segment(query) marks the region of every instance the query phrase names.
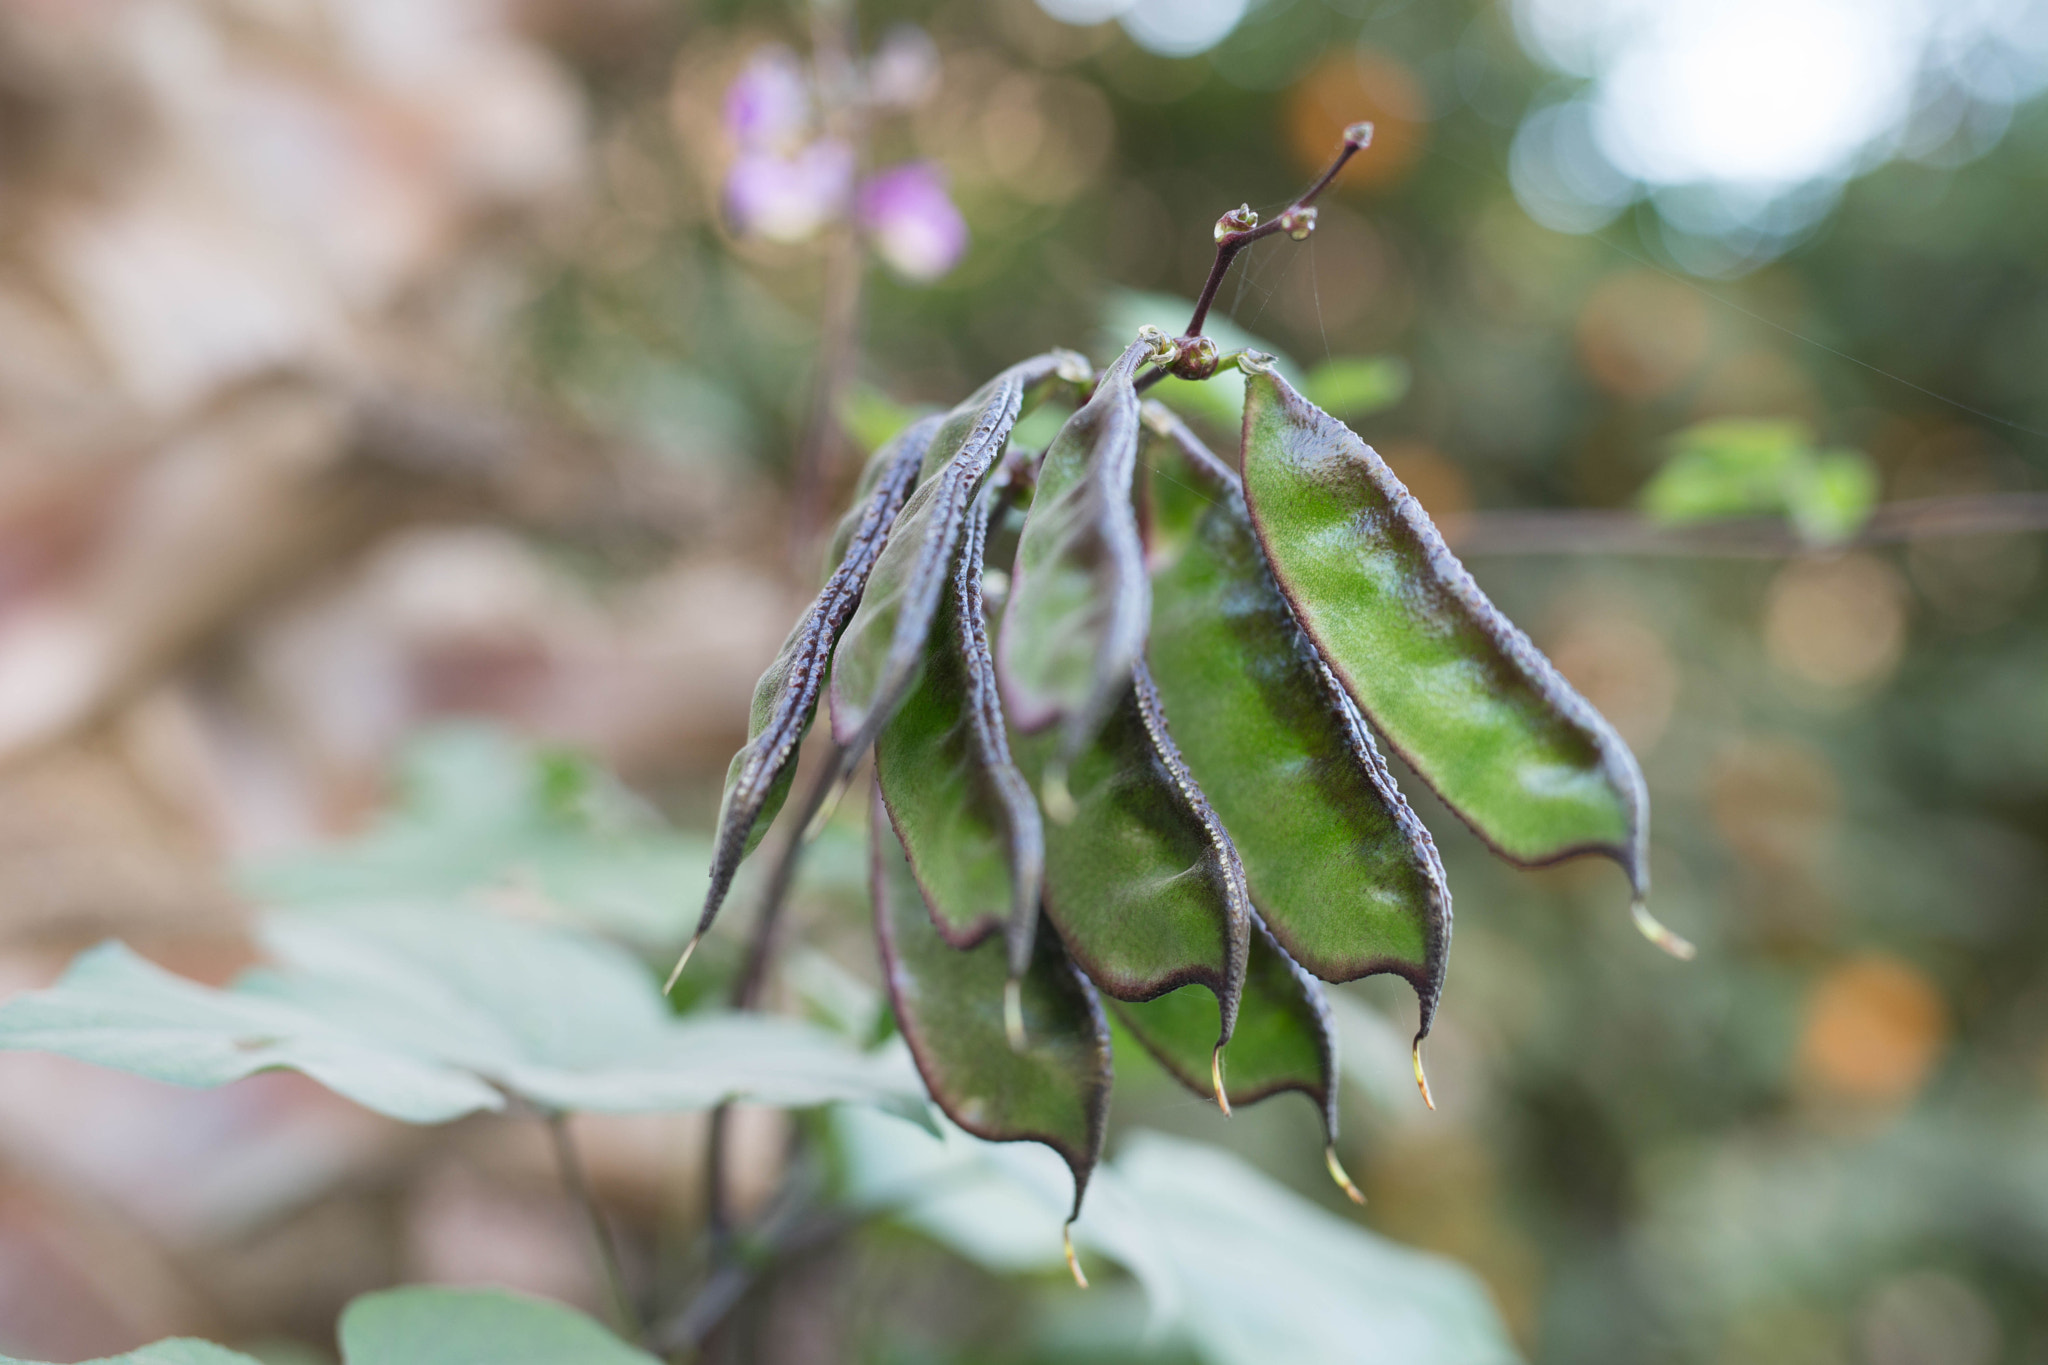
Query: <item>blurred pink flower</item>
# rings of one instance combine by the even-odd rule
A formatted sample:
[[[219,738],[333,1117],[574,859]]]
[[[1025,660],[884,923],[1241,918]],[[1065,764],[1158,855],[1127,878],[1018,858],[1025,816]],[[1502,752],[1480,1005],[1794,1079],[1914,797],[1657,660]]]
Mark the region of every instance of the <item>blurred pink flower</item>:
[[[728,214],[737,232],[781,243],[801,243],[844,212],[854,183],[854,157],[850,146],[823,138],[786,157],[770,152],[744,153],[730,168],[725,185]]]
[[[913,24],[897,24],[885,34],[867,68],[867,98],[872,106],[885,109],[911,109],[925,102],[938,87],[940,72],[940,55],[935,43],[923,29]]]
[[[811,120],[810,96],[804,69],[793,50],[777,45],[760,49],[727,89],[723,114],[726,131],[743,153],[770,151],[789,152],[804,139]]]
[[[912,162],[882,172],[861,184],[857,205],[858,218],[883,260],[904,277],[920,282],[938,279],[953,267],[967,248],[968,234],[966,223],[947,193],[942,176],[930,163]]]

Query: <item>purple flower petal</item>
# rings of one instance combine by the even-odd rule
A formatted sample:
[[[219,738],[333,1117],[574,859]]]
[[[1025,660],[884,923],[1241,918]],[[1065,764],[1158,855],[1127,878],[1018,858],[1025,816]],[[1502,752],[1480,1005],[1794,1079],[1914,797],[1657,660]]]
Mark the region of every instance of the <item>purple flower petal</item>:
[[[893,26],[883,37],[868,67],[868,100],[877,107],[907,109],[920,105],[934,93],[939,83],[940,57],[935,43],[921,27],[907,23]]]
[[[808,129],[811,115],[809,91],[803,67],[792,50],[778,45],[760,49],[727,89],[723,114],[726,131],[743,152],[787,151],[799,144]]]
[[[920,282],[938,279],[954,266],[966,249],[969,234],[964,220],[950,198],[939,170],[929,163],[917,162],[896,167],[868,179],[859,190],[857,214],[881,258],[905,278]]]
[[[728,212],[736,231],[784,244],[803,241],[844,212],[853,184],[854,162],[852,150],[843,143],[820,139],[787,158],[766,151],[741,156],[729,171],[725,187]]]

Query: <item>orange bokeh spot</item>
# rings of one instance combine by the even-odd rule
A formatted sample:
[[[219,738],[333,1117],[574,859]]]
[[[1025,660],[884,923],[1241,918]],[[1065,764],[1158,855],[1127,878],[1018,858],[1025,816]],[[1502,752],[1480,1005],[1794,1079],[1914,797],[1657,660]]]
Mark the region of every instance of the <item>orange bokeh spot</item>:
[[[1711,328],[1701,297],[1681,283],[1641,270],[1626,270],[1609,275],[1593,289],[1579,316],[1577,330],[1580,357],[1587,371],[1606,390],[1623,398],[1648,399],[1668,393],[1697,369],[1707,354]]]
[[[1799,1056],[1802,1072],[1826,1089],[1846,1098],[1890,1104],[1908,1101],[1923,1085],[1947,1038],[1950,1021],[1938,991],[1923,973],[1904,961],[1886,955],[1874,954],[1854,958],[1832,969],[1815,984],[1807,999]]]
[[[1288,146],[1304,170],[1319,170],[1328,164],[1342,142],[1345,127],[1362,120],[1375,124],[1372,143],[1354,158],[1339,181],[1339,188],[1384,187],[1403,179],[1418,157],[1424,137],[1428,102],[1418,79],[1402,64],[1390,56],[1368,48],[1326,57],[1289,91],[1285,115]]]

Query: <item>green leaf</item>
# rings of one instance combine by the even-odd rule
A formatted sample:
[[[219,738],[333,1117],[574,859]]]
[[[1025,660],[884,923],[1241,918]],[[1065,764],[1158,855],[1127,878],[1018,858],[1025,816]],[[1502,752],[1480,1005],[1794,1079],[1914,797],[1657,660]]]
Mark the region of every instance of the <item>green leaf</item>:
[[[1517,865],[1541,865],[1583,852],[1605,853],[1627,869],[1639,902],[1647,891],[1647,800],[1639,770],[1626,745],[1521,632],[1496,609],[1446,547],[1436,528],[1375,452],[1347,428],[1309,403],[1274,373],[1249,378],[1244,429],[1244,489],[1261,545],[1298,619],[1350,696],[1389,743],[1491,847]]]
[[[410,1286],[361,1296],[342,1313],[338,1329],[343,1365],[571,1365],[658,1365],[656,1358],[625,1344],[589,1317],[566,1306],[495,1289]]]
[[[1469,1271],[1446,1259],[1397,1246],[1300,1198],[1242,1161],[1213,1147],[1142,1132],[1128,1142],[1113,1167],[1117,1183],[1147,1215],[1153,1236],[1180,1278],[1188,1338],[1211,1365],[1321,1365],[1504,1365],[1518,1358],[1482,1283]]]
[[[1144,450],[1152,471],[1154,608],[1148,659],[1176,740],[1242,857],[1252,900],[1289,954],[1315,975],[1337,982],[1385,971],[1404,975],[1419,993],[1422,1034],[1427,1033],[1440,995],[1450,936],[1450,897],[1433,840],[1404,800],[1350,701],[1300,629],[1259,548],[1236,476],[1169,413],[1148,406]]]
[[[1010,367],[945,416],[927,454],[921,481],[900,512],[871,574],[866,590],[832,657],[830,692],[834,738],[849,760],[864,750],[914,685],[929,630],[954,562],[971,504],[1002,450],[1024,404],[1054,382],[1075,383],[1086,363],[1070,353],[1053,352]]]
[[[993,942],[964,951],[954,949],[940,936],[876,794],[871,813],[874,906],[884,971],[896,1017],[932,1097],[959,1126],[989,1141],[1037,1141],[1057,1151],[1074,1176],[1070,1219],[1076,1215],[1103,1144],[1112,1074],[1108,1027],[1100,1002],[1051,934],[1038,934],[1031,966],[1019,982],[1024,1044],[1014,1049],[1004,1017],[1007,962]]]
[[[1142,1130],[1126,1139],[1118,1156],[1098,1171],[1087,1212],[1073,1225],[1077,1245],[1121,1262],[1137,1278],[1154,1310],[1154,1329],[1167,1329],[1209,1365],[1508,1365],[1518,1359],[1497,1311],[1478,1277],[1454,1262],[1397,1245],[1286,1190],[1231,1153]],[[846,1197],[859,1207],[896,1209],[898,1218],[998,1274],[1052,1268],[1058,1260],[1045,1226],[1060,1208],[1062,1193],[1032,1151],[983,1147],[952,1132],[935,1139],[903,1123],[846,1108],[830,1116],[847,1168]]]
[[[1788,511],[1801,535],[1815,545],[1837,545],[1853,538],[1864,526],[1878,502],[1879,478],[1868,457],[1858,451],[1842,449],[1815,453],[1805,478],[1790,491]]]
[[[730,890],[738,865],[756,846],[785,800],[794,775],[797,749],[809,729],[834,649],[853,616],[941,424],[936,416],[914,424],[894,442],[876,452],[863,479],[872,485],[842,522],[843,549],[839,565],[816,600],[798,622],[759,681],[753,697],[748,741],[731,760],[722,799],[709,883],[692,943],[709,929]]]
[[[841,428],[860,450],[872,454],[891,442],[913,423],[932,414],[930,406],[900,404],[871,384],[855,384],[848,392],[839,412]]]
[[[254,1358],[202,1340],[187,1338],[177,1338],[160,1341],[119,1356],[96,1359],[83,1365],[262,1365]],[[35,1363],[0,1355],[0,1365],[33,1365]]]
[[[1010,473],[1004,468],[985,485],[970,516],[961,552],[941,603],[923,669],[910,695],[877,737],[874,768],[883,800],[941,935],[955,948],[973,948],[1002,922],[1010,925],[1007,954],[1011,976],[1021,976],[1030,964],[1043,875],[1044,835],[1037,800],[1011,757],[987,634],[982,585],[986,538],[992,515],[1011,490]]]
[[[915,1097],[915,1082],[887,1056],[866,1055],[830,1033],[795,1021],[757,1015],[672,1017],[637,959],[591,936],[459,911],[395,908],[351,914],[275,915],[263,930],[274,964],[250,971],[224,992],[181,980],[112,943],[83,954],[54,988],[16,997],[0,1007],[0,1049],[48,1051],[178,1084],[216,1086],[266,1069],[296,1069],[365,1106],[405,1121],[430,1123],[503,1106],[502,1090],[547,1108],[625,1113],[704,1109],[735,1098],[792,1107],[851,1099],[897,1106]]]
[[[238,880],[253,898],[271,904],[326,908],[443,899],[457,904],[511,888],[562,918],[650,946],[667,946],[679,936],[678,908],[701,894],[710,853],[703,839],[662,829],[648,811],[607,776],[576,757],[537,753],[498,730],[473,723],[430,729],[409,745],[402,762],[400,803],[362,837],[341,845],[261,860],[241,869]]]
[[[1333,358],[1309,372],[1302,391],[1309,400],[1329,412],[1348,417],[1367,416],[1398,404],[1407,393],[1412,375],[1406,362],[1395,356]]]
[[[1849,538],[1864,524],[1876,502],[1879,481],[1868,458],[1855,450],[1815,451],[1809,427],[1793,419],[1725,419],[1694,425],[1672,437],[1673,455],[1643,489],[1640,503],[1653,519],[1666,524],[1683,524],[1726,517],[1780,513],[1789,515],[1802,536],[1815,544],[1833,544]]]
[[[1143,648],[1150,607],[1143,552],[1131,498],[1140,416],[1132,376],[1150,348],[1143,341],[1131,344],[1101,377],[1094,394],[1066,423],[1045,454],[1019,542],[997,662],[1004,706],[1011,723],[1027,735],[1063,722],[1063,756],[1070,758],[1094,733],[1127,686],[1131,667]]]
[[[1338,1126],[1336,1041],[1330,1010],[1320,985],[1289,958],[1256,916],[1250,940],[1241,1006],[1232,1038],[1222,1057],[1225,1094],[1233,1108],[1293,1089],[1310,1097],[1323,1119],[1327,1141],[1334,1141]],[[1213,996],[1190,985],[1144,1003],[1115,1003],[1112,1007],[1122,1022],[1174,1078],[1199,1097],[1212,1096],[1211,1051],[1221,1021]]]
[[[481,1079],[458,1067],[391,1048],[283,1001],[206,988],[166,972],[115,942],[83,952],[54,987],[13,997],[0,1010],[0,1050],[53,1052],[100,1066],[185,1086],[211,1087],[274,1068],[300,1071],[357,1103],[405,1122],[433,1123],[503,1106],[502,1096]]]
[[[1208,987],[1219,1000],[1221,1028],[1213,1046],[1226,1044],[1235,1021],[1248,948],[1250,905],[1239,856],[1168,734],[1150,676],[1141,660],[1120,706],[1067,772],[1064,796],[1073,805],[1069,820],[1048,824],[1044,909],[1075,959],[1098,986],[1121,1001],[1144,1001],[1194,982]],[[1052,735],[1019,745],[1025,771],[1042,776],[1056,752]]]

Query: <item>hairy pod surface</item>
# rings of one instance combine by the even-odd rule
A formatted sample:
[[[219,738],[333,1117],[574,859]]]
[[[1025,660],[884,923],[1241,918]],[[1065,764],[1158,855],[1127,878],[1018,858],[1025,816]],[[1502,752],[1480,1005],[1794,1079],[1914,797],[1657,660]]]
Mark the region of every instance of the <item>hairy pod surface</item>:
[[[1030,964],[1043,875],[1044,830],[1036,798],[1011,757],[989,644],[982,581],[990,518],[1016,488],[1006,468],[990,479],[974,503],[953,574],[943,596],[921,673],[910,695],[876,738],[875,765],[881,796],[941,935],[956,948],[972,948],[1006,922],[1010,974],[1020,977]]]
[[[1075,1215],[1102,1151],[1112,1078],[1111,1047],[1107,1019],[1093,989],[1065,954],[1054,934],[1039,934],[1018,994],[1028,1042],[1013,1049],[1002,1017],[1007,960],[994,941],[966,951],[953,948],[937,931],[877,793],[871,810],[872,886],[876,927],[887,989],[900,1027],[933,1099],[957,1125],[978,1136],[995,1141],[1037,1140],[1058,1152],[1073,1172]]]
[[[1252,901],[1289,955],[1317,976],[1337,983],[1384,971],[1403,975],[1416,988],[1426,1034],[1440,996],[1450,937],[1450,897],[1434,842],[1394,784],[1383,760],[1274,580],[1251,524],[1236,475],[1163,408],[1147,405],[1144,450],[1152,485],[1153,615],[1147,656],[1178,745],[1243,859]]]
[[[1116,706],[1144,643],[1150,604],[1141,543],[1131,498],[1139,429],[1139,406],[1132,377],[1150,349],[1141,341],[1128,347],[1102,376],[1091,399],[1071,416],[1046,451],[1038,473],[1037,488],[1020,537],[997,658],[1003,699],[1011,723],[1024,734],[1062,725],[1062,757],[1071,759]]]
[[[1215,993],[1221,1014],[1216,1046],[1228,1041],[1235,1025],[1248,947],[1250,903],[1238,854],[1170,737],[1150,679],[1141,660],[1119,706],[1069,769],[1073,818],[1047,825],[1044,909],[1074,958],[1104,992],[1125,1001],[1145,1001],[1192,982]],[[1047,734],[1019,745],[1026,772],[1051,760],[1058,738]]]
[[[910,689],[975,496],[1004,448],[1029,394],[1058,380],[1069,361],[1062,353],[1050,353],[1009,368],[946,416],[924,457],[922,479],[899,513],[867,584],[867,589],[832,658],[830,693],[834,739],[852,757],[864,750]]]
[[[729,891],[739,864],[757,845],[786,799],[794,774],[797,749],[811,725],[833,651],[860,602],[893,523],[916,482],[941,420],[936,416],[914,424],[874,453],[864,471],[853,507],[844,515],[833,539],[837,567],[758,682],[752,700],[748,740],[730,764],[721,803],[707,895],[696,932],[700,936],[710,926]]]
[[[1138,368],[1164,363],[1161,333],[1126,348],[1039,458],[1006,447],[1022,410],[1056,382],[1082,393],[1093,376],[1068,352],[1012,366],[949,414],[920,422],[875,456],[835,541],[839,567],[757,689],[750,743],[733,762],[703,925],[787,791],[796,747],[828,686],[839,778],[874,744],[871,877],[878,938],[895,1014],[933,1098],[970,1133],[1052,1145],[1074,1170],[1076,1208],[1102,1147],[1111,1069],[1102,992],[1133,1035],[1187,1088],[1229,1106],[1297,1090],[1319,1107],[1332,1177],[1361,1199],[1336,1159],[1337,1069],[1326,982],[1395,972],[1419,995],[1416,1074],[1445,980],[1452,904],[1434,841],[1402,796],[1373,738],[1377,732],[1499,853],[1526,866],[1599,851],[1629,870],[1646,932],[1682,949],[1642,908],[1647,803],[1634,759],[1608,726],[1480,592],[1412,498],[1365,443],[1247,353],[1241,476],[1162,408],[1138,401]],[[1017,540],[1007,592],[987,565],[989,546]],[[770,910],[787,891],[801,842],[793,842],[769,887]],[[824,780],[806,798],[806,814],[828,799]]]
[[[1633,755],[1596,710],[1573,690],[1526,636],[1496,609],[1449,550],[1427,515],[1370,446],[1267,369],[1248,376],[1243,431],[1243,486],[1252,520],[1283,593],[1344,688],[1383,737],[1480,837],[1509,861],[1532,867],[1590,851],[1610,856],[1627,871],[1639,898],[1647,889],[1647,796]]]

